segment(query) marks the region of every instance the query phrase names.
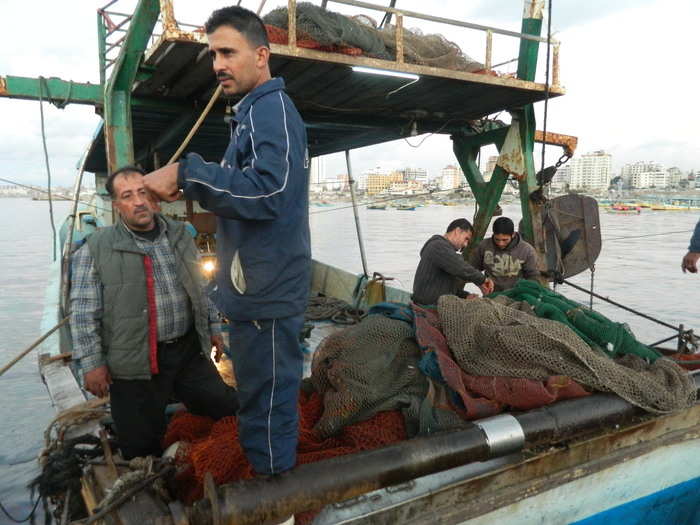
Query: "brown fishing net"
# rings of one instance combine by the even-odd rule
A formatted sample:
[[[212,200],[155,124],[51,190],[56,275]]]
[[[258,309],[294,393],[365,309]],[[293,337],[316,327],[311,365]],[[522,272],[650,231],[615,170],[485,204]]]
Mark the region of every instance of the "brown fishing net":
[[[614,393],[633,404],[653,413],[665,413],[692,406],[696,398],[694,383],[687,373],[669,359],[659,359],[650,365],[632,354],[614,361],[593,350],[567,326],[559,322],[538,318],[488,299],[462,300],[454,296],[442,296],[438,302],[438,310],[443,332],[456,362],[465,372],[478,376],[506,376],[542,380],[554,375],[564,375],[593,390]]]
[[[354,55],[362,54],[374,58],[396,60],[396,39],[395,26],[389,25],[379,30],[375,20],[365,15],[349,17],[307,2],[297,3],[297,45],[303,47]],[[469,72],[483,72],[484,66],[463,53],[457,45],[439,34],[424,34],[418,29],[403,29],[404,59],[409,63]],[[263,17],[272,43],[288,44],[288,10],[283,6],[272,11]]]
[[[324,399],[324,412],[314,428],[320,436],[331,436],[347,425],[364,420],[380,411],[407,408],[423,399],[428,389],[428,382],[417,367],[421,354],[413,336],[413,329],[408,323],[373,314],[359,324],[328,336],[314,353],[311,380],[314,388]]]

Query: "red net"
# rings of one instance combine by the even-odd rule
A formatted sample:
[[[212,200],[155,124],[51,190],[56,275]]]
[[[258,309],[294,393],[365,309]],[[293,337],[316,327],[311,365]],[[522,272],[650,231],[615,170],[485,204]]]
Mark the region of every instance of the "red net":
[[[237,419],[229,416],[216,422],[208,418],[182,412],[173,416],[163,442],[165,447],[178,441],[186,441],[190,443],[177,458],[181,467],[175,479],[179,497],[188,504],[203,497],[203,481],[206,473],[210,471],[217,485],[254,477],[255,473],[245,456],[238,440]],[[399,411],[381,412],[366,421],[345,427],[339,434],[326,439],[319,438],[312,430],[324,410],[322,398],[317,393],[307,394],[301,392],[299,403],[299,442],[297,452],[297,464],[304,464],[362,451],[370,450],[392,444],[407,438],[403,417]],[[298,523],[304,523],[314,516],[314,512],[296,516]]]
[[[440,370],[447,384],[458,393],[465,409],[455,408],[466,419],[473,420],[498,414],[508,407],[524,410],[545,406],[558,400],[585,396],[591,394],[570,378],[563,376],[550,376],[544,381],[513,377],[487,376],[477,376],[466,374],[454,360],[442,330],[437,310],[424,308],[412,305],[415,315],[416,337],[420,347],[425,351],[434,351],[437,356]]]
[[[330,52],[344,54],[354,56],[358,56],[363,54],[362,49],[355,47],[336,45],[323,45],[309,35],[301,31],[297,31],[297,46],[309,49],[315,49],[326,52]],[[269,42],[282,45],[288,45],[289,39],[288,31],[282,28],[267,24],[265,26],[267,30]]]

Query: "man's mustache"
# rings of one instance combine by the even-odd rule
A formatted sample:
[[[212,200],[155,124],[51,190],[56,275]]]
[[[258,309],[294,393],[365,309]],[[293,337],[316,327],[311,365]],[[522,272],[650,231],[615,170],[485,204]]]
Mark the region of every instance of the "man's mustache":
[[[222,80],[233,80],[233,77],[229,75],[224,73],[216,74],[217,80],[221,81]]]

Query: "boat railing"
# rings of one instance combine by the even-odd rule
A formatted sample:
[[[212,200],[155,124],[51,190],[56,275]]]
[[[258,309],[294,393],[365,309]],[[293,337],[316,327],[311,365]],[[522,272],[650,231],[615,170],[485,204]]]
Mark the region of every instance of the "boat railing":
[[[387,69],[420,73],[425,73],[424,67],[406,62],[406,37],[404,28],[406,19],[413,19],[482,32],[485,40],[483,66],[479,73],[498,75],[496,68],[518,61],[518,57],[495,64],[493,63],[494,35],[543,43],[548,43],[547,37],[513,31],[496,27],[425,14],[413,11],[356,0],[322,0],[321,5],[325,9],[328,3],[340,4],[384,13],[384,19],[380,25],[379,30],[394,17],[395,41],[396,52],[393,60],[364,57],[352,57],[358,64]],[[133,15],[109,9],[119,0],[113,0],[98,10],[98,39],[100,66],[100,77],[103,84],[108,76],[108,72],[116,63]],[[176,38],[204,41],[203,26],[176,21],[172,0],[160,0],[160,15],[151,37],[151,45],[161,37]],[[297,46],[297,0],[288,0],[288,45],[272,44],[273,51],[296,56],[313,55],[313,51]],[[552,59],[550,90],[560,88],[559,65],[560,41],[551,37]],[[542,0],[525,1],[525,18],[541,18],[544,4]],[[429,69],[445,69],[432,67]]]

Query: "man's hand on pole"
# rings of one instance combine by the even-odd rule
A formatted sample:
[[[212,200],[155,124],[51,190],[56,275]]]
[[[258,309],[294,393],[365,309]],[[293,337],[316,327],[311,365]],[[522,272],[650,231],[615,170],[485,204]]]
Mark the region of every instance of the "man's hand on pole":
[[[109,386],[112,382],[110,373],[106,365],[104,365],[85,373],[84,378],[85,389],[97,397],[106,397],[109,393]]]
[[[178,163],[173,163],[148,174],[144,176],[144,184],[150,192],[162,201],[171,202],[176,201],[179,196],[179,189],[177,183]]]
[[[219,362],[223,354],[225,345],[224,344],[223,335],[211,335],[211,342],[212,346],[216,348],[214,358],[215,362]]]
[[[697,262],[700,258],[700,252],[689,252],[683,257],[681,266],[684,273],[687,271],[691,273],[698,273]]]

